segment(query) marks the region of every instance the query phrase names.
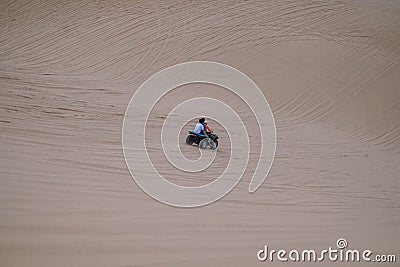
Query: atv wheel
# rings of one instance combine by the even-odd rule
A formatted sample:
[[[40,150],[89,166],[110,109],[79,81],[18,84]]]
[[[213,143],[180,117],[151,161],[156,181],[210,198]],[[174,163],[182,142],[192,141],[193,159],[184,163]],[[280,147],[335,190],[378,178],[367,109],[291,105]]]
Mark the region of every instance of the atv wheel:
[[[216,147],[217,147],[215,143],[212,139],[208,138],[206,138],[202,140],[201,141],[199,144],[199,147],[202,149],[210,148],[211,149],[216,149]]]
[[[192,145],[193,144],[195,140],[195,136],[191,135],[188,135],[186,139],[186,144],[188,145]]]
[[[188,137],[186,137],[186,144],[191,145],[193,144],[196,138],[197,137],[195,137],[192,135],[188,135]]]
[[[218,146],[218,140],[216,140],[214,141],[215,145],[215,149],[214,147],[215,150]]]

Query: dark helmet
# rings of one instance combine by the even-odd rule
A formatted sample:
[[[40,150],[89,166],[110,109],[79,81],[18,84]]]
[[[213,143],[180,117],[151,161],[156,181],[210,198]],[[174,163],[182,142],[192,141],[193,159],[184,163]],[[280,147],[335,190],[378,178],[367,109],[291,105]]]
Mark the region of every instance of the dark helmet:
[[[205,118],[200,118],[199,121],[200,123],[204,123],[205,122]]]

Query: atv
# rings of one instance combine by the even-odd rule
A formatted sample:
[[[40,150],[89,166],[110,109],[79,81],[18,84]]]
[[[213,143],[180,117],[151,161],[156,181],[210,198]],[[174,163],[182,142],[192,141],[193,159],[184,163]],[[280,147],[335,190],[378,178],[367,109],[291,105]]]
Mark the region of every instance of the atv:
[[[207,131],[208,139],[205,135],[196,133],[193,131],[189,131],[188,130],[189,134],[186,139],[186,144],[190,145],[197,144],[202,149],[210,148],[211,149],[216,149],[218,146],[218,135],[215,134]]]

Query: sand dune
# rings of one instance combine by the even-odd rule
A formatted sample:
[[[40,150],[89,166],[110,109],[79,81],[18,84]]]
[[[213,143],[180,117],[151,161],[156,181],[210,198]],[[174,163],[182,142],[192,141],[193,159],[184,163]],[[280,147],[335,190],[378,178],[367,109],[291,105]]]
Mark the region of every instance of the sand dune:
[[[370,249],[377,253],[395,254],[399,252],[400,228],[400,89],[400,3],[395,1],[189,1],[28,1],[0,1],[0,265],[8,266],[280,266],[279,262],[259,262],[255,254],[266,244],[274,248],[323,249],[334,245],[338,238],[346,238],[351,248]],[[248,194],[247,188],[256,164],[259,145],[256,122],[244,103],[217,86],[191,85],[165,96],[150,116],[146,131],[152,143],[149,154],[158,169],[170,180],[183,185],[200,185],[211,181],[224,169],[229,159],[230,146],[222,126],[212,123],[221,138],[221,146],[213,167],[200,174],[189,176],[171,167],[165,159],[159,144],[160,126],[172,107],[193,96],[211,96],[229,104],[245,119],[253,147],[249,165],[242,180],[232,192],[212,205],[194,209],[180,209],[164,205],[147,196],[133,181],[125,164],[121,140],[123,118],[130,99],[137,88],[154,73],[172,65],[195,60],[222,62],[246,73],[262,90],[272,109],[277,129],[277,148],[274,162],[267,179],[255,194]],[[182,145],[183,153],[190,158],[199,155],[197,150]],[[376,265],[397,266],[394,262]],[[339,262],[325,264],[339,266]]]

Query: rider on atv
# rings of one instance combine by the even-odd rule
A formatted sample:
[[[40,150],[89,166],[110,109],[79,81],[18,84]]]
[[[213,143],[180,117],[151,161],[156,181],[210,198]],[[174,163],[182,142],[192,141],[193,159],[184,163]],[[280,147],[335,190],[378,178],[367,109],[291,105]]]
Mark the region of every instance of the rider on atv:
[[[199,123],[197,123],[193,131],[194,132],[200,135],[204,135],[204,136],[208,137],[207,130],[207,126],[206,128],[205,121],[206,121],[205,118],[200,118],[199,121]]]
[[[205,119],[204,124],[206,128],[206,132],[209,133],[207,132],[213,133],[213,131],[209,126],[207,121]]]
[[[200,148],[205,149],[206,147],[210,147],[212,149],[216,149],[218,146],[218,136],[212,132],[212,131],[206,124],[205,118],[201,118],[197,124],[196,125],[194,130],[193,131],[189,131],[189,134],[186,139],[186,144],[191,145],[194,143],[198,145],[199,145]]]

